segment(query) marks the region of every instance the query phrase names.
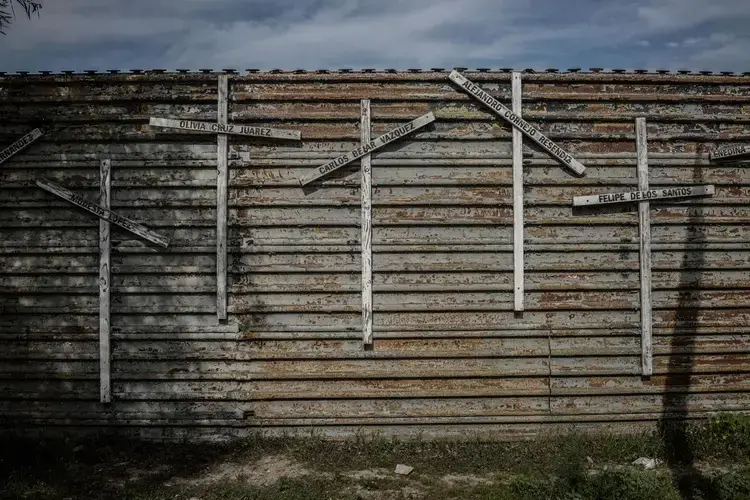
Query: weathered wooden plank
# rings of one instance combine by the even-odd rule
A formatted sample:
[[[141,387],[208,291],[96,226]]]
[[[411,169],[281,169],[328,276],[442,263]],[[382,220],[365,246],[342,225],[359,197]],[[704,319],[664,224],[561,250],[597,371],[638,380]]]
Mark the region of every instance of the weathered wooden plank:
[[[153,360],[153,352],[159,352],[159,360],[200,360],[205,359],[233,361],[288,359],[310,360],[331,359],[390,359],[524,357],[549,356],[548,339],[537,332],[528,332],[538,336],[530,338],[468,338],[457,341],[453,339],[376,339],[377,349],[363,352],[360,340],[338,339],[303,340],[258,340],[254,338],[230,341],[208,339],[165,341],[151,338],[140,340],[132,340],[127,336],[119,336],[115,352],[116,360]],[[88,343],[45,342],[33,341],[5,342],[6,349],[0,353],[0,359],[58,359],[85,359],[95,354]],[[599,343],[600,349],[593,353],[634,355],[632,343],[626,343],[608,351],[606,341],[612,337],[602,337]],[[716,341],[705,341],[707,349],[716,344],[723,347],[726,352],[747,352],[748,341],[721,344],[721,337]],[[561,340],[556,347],[561,351],[567,347],[566,354],[573,355],[580,351],[584,356],[592,352],[585,343],[566,343]]]
[[[750,357],[745,353],[733,353],[731,354],[715,354],[707,355],[701,354],[656,356],[653,361],[653,374],[658,375],[686,373],[738,373],[750,370]],[[613,356],[604,356],[600,357],[554,357],[550,359],[551,371],[553,375],[558,376],[568,375],[572,376],[597,375],[642,375],[642,369],[640,356],[617,357]]]
[[[581,206],[636,202],[643,201],[654,201],[664,199],[669,199],[691,197],[710,196],[715,194],[715,186],[711,185],[706,185],[702,186],[691,186],[646,190],[641,189],[638,191],[610,193],[596,195],[578,196],[574,197],[573,206]]]
[[[229,399],[263,400],[369,398],[438,397],[471,397],[528,395],[549,395],[547,377],[500,377],[496,378],[435,378],[397,379],[323,380],[233,381],[227,380],[208,383],[192,381],[117,381],[114,388],[120,399],[140,400],[189,399],[216,400]],[[46,390],[41,383],[28,382],[23,393],[30,395]],[[4,391],[0,384],[0,395]],[[750,387],[749,383],[742,387]]]
[[[644,394],[655,394],[696,392],[700,393],[721,392],[750,392],[750,374],[745,373],[729,374],[709,374],[684,375],[675,381],[673,376],[654,376],[647,378],[638,376],[626,377],[619,376],[601,377],[556,377],[551,380],[551,390],[553,395],[594,395],[631,394],[635,393]]]
[[[524,197],[523,174],[523,137],[521,131],[514,126],[512,136],[513,158],[513,238],[514,260],[514,310],[521,313],[524,309]],[[520,118],[522,111],[522,81],[520,72],[512,72],[512,111]]]
[[[218,134],[217,139],[217,161],[216,214],[217,219],[216,226],[216,250],[217,254],[216,263],[216,307],[218,320],[223,321],[227,319],[227,260],[228,220],[228,192],[229,178],[228,155],[228,138],[226,134]],[[220,75],[218,81],[218,124],[226,125],[228,118],[228,75]]]
[[[169,243],[169,239],[161,236],[148,229],[148,228],[129,219],[100,206],[86,199],[63,187],[46,180],[36,182],[37,186],[93,214],[102,219],[117,225],[153,243],[166,248]]]
[[[328,359],[257,361],[180,361],[133,361],[125,360],[117,363],[114,368],[118,378],[133,380],[166,379],[175,380],[246,380],[277,379],[281,380],[330,379],[403,378],[537,376],[549,374],[549,361],[545,356],[534,358],[402,359],[363,359],[341,360]],[[46,367],[47,373],[59,373],[73,363],[40,361],[31,363],[21,362],[9,362],[0,367],[0,375],[28,373],[28,370]]]
[[[42,136],[43,134],[41,130],[36,128],[22,137],[0,152],[0,164],[4,163],[7,160],[27,147]]]
[[[386,145],[435,121],[435,116],[430,112],[408,123],[396,128],[372,141],[353,150],[317,168],[315,173],[298,181],[302,186],[306,185],[352,162],[385,146]]]
[[[378,313],[390,312],[399,313],[425,311],[466,312],[497,311],[513,310],[512,296],[505,291],[386,292],[379,293],[373,310]],[[351,292],[336,293],[306,292],[257,292],[250,294],[238,294],[230,300],[229,311],[238,314],[271,313],[305,314],[319,312],[361,314],[361,301],[359,294]],[[626,310],[638,310],[639,296],[636,290],[589,290],[534,291],[527,294],[527,311],[608,310],[613,315],[623,316]],[[157,292],[117,296],[112,305],[112,314],[160,314],[212,313],[211,305],[206,300],[210,295],[180,293],[165,295]],[[98,312],[98,298],[85,295],[72,295],[63,299],[56,296],[29,294],[0,297],[0,304],[6,313],[75,313],[94,314]],[[655,291],[652,307],[684,310],[686,303],[695,308],[750,308],[750,298],[746,290],[695,291]]]
[[[504,186],[473,186],[447,185],[447,179],[445,185],[418,185],[396,186],[380,189],[374,204],[376,209],[395,205],[430,206],[510,206],[513,201],[512,188]],[[265,208],[301,205],[306,207],[345,206],[361,206],[361,197],[358,183],[349,186],[329,185],[324,189],[313,191],[306,196],[298,185],[285,187],[270,186],[250,187],[232,185],[229,195],[229,206],[238,209],[254,207]],[[215,206],[215,186],[208,188],[138,188],[127,186],[119,186],[112,208],[147,210],[163,208],[212,210]],[[524,188],[525,211],[533,213],[543,206],[556,205],[566,205],[577,195],[588,194],[594,186],[528,186]],[[0,188],[0,208],[35,209],[69,207],[63,200],[51,202],[46,193],[32,187],[19,189]],[[697,200],[672,200],[703,205],[742,205],[744,199],[750,198],[750,185],[715,188],[715,195]],[[76,189],[83,196],[86,192]],[[69,189],[75,188],[66,184]]]
[[[494,111],[497,115],[510,123],[515,128],[520,130],[528,137],[539,145],[573,171],[581,176],[585,171],[585,166],[579,162],[559,146],[553,142],[538,130],[532,126],[511,110],[504,106],[492,96],[470,81],[458,72],[454,71],[448,76],[452,81],[468,92],[474,97]]]
[[[173,119],[150,117],[149,124],[154,126],[209,133],[258,137],[263,137],[280,139],[301,140],[301,132],[296,130],[288,130],[254,126],[249,125],[227,124],[226,120],[222,120],[220,115],[218,123],[214,122]],[[220,75],[220,80],[227,77],[229,75]],[[219,99],[223,98],[219,93]]]
[[[669,122],[690,122],[698,119],[703,122],[749,123],[750,117],[741,114],[738,107],[721,109],[693,105],[689,103],[654,103],[646,108],[640,103],[576,103],[576,118],[590,121],[623,122],[631,124],[637,116],[643,116],[650,120]],[[357,120],[359,116],[359,101],[341,102],[334,104],[326,102],[293,102],[284,100],[269,106],[258,106],[256,101],[241,101],[234,106],[229,121],[278,121],[283,120],[306,121],[310,120],[321,121]],[[194,102],[189,103],[167,102],[144,103],[136,110],[124,103],[107,103],[97,107],[96,118],[121,119],[136,122],[147,121],[150,116],[190,116],[193,120],[214,122],[216,115],[214,102]],[[35,123],[54,115],[56,123],[72,124],[91,121],[91,105],[87,103],[13,105],[0,103],[0,115],[8,117],[8,123],[18,124]],[[420,115],[432,110],[438,120],[454,117],[456,109],[460,111],[462,118],[476,120],[495,120],[469,103],[446,103],[412,102],[408,103],[389,100],[378,104],[377,119],[398,120]],[[525,119],[555,121],[564,121],[571,118],[563,102],[536,100],[525,105]],[[498,85],[502,94],[507,86],[504,81]],[[533,74],[527,74],[527,79],[533,78]]]
[[[406,249],[400,252],[374,252],[373,267],[375,274],[404,272],[435,273],[469,273],[494,272],[513,272],[511,248],[497,250],[490,247],[463,252],[460,248],[444,249]],[[244,273],[310,273],[311,279],[324,273],[361,273],[361,265],[359,251],[318,254],[315,249],[303,249],[298,253],[245,253],[232,258],[232,274],[237,277]],[[611,271],[615,272],[638,271],[638,250],[633,244],[626,248],[588,249],[582,257],[572,244],[560,251],[552,251],[548,248],[527,252],[526,261],[527,273],[552,272],[567,272],[578,273]],[[119,274],[163,275],[182,274],[211,274],[215,272],[215,259],[213,255],[184,253],[172,254],[145,254],[141,252],[117,253],[112,255],[112,272]],[[750,269],[750,260],[747,252],[728,252],[719,248],[707,250],[696,247],[689,249],[668,249],[654,253],[654,270],[679,272],[687,267],[697,273],[722,270],[740,272]],[[17,275],[46,273],[51,276],[59,276],[71,273],[85,273],[98,274],[98,251],[85,255],[46,254],[38,255],[0,254],[0,266],[9,274]]]
[[[513,274],[508,272],[426,272],[378,273],[373,276],[373,288],[381,292],[511,292],[513,288]],[[360,273],[334,272],[315,273],[271,273],[230,275],[229,280],[231,294],[276,293],[296,290],[300,293],[317,293],[328,292],[351,293],[361,291]],[[639,274],[638,270],[628,271],[590,270],[572,273],[558,272],[533,272],[526,275],[526,291],[538,291],[639,290]],[[140,274],[113,275],[111,287],[122,293],[145,294],[168,293],[177,294],[190,293],[215,294],[213,274]],[[88,275],[30,275],[17,274],[13,275],[0,275],[0,294],[89,294],[98,292],[98,280]],[[657,271],[652,271],[652,283],[655,290],[680,289],[750,289],[750,273],[740,270],[703,271],[686,277],[675,271]]]
[[[743,157],[750,154],[750,147],[746,145],[739,145],[725,148],[715,151],[710,154],[710,158],[712,161],[729,160],[739,157]]]
[[[379,418],[390,418],[401,416],[411,418],[448,417],[465,417],[469,416],[486,417],[504,415],[549,415],[549,399],[542,396],[521,397],[452,399],[446,398],[429,398],[417,399],[405,398],[333,400],[265,401],[254,404],[255,418]]]
[[[101,219],[99,233],[100,252],[99,295],[99,350],[100,372],[100,403],[111,403],[110,328],[110,309],[111,271],[110,253],[111,249],[110,224],[107,220]],[[105,159],[100,161],[100,203],[103,208],[109,209],[111,201],[111,160]]]
[[[715,411],[719,408],[723,411],[737,411],[746,410],[750,404],[748,393],[712,393],[708,394],[690,393],[677,398],[671,398],[656,394],[648,395],[631,394],[627,395],[565,396],[552,397],[551,402],[551,411],[555,414],[582,415],[609,413],[624,415],[631,413],[675,414],[682,415],[686,413]]]
[[[373,341],[373,327],[372,308],[373,302],[372,261],[372,185],[371,154],[368,153],[361,158],[361,182],[360,186],[361,198],[361,254],[362,272],[361,276],[362,324],[363,345],[371,345]],[[363,145],[370,144],[371,124],[371,112],[369,100],[361,100],[361,141]]]
[[[652,337],[652,284],[651,267],[652,263],[651,250],[651,234],[650,203],[642,200],[639,204],[640,283],[641,331],[641,368],[643,376],[651,376],[653,372],[652,361],[653,354]],[[649,189],[648,153],[647,132],[645,118],[636,118],[637,152],[637,173],[639,190],[647,192]]]

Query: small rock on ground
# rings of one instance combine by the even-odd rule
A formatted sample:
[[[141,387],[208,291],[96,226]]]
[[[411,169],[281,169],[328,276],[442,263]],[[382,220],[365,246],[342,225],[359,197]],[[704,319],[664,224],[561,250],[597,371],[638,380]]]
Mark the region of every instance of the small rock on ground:
[[[395,469],[395,473],[397,474],[404,475],[408,475],[413,471],[413,467],[411,467],[407,465],[402,464],[398,464]]]

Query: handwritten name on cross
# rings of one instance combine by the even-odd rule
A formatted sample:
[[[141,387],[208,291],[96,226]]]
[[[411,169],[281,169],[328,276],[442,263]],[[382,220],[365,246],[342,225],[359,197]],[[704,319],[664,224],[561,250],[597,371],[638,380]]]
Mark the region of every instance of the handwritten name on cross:
[[[539,145],[568,168],[577,174],[582,175],[585,171],[585,166],[530,124],[524,120],[519,115],[503,105],[480,87],[469,80],[457,71],[452,71],[449,78],[472,96],[488,107],[496,114]]]
[[[6,148],[0,151],[0,165],[41,137],[43,134],[40,129],[36,128],[16,141]]]
[[[36,182],[37,186],[61,198],[66,201],[83,209],[95,215],[101,219],[116,225],[146,240],[165,248],[168,247],[169,239],[155,233],[146,227],[128,218],[118,214],[71,191],[48,180],[44,179]]]
[[[736,161],[740,160],[744,157],[750,155],[750,146],[744,145],[738,145],[734,146],[728,147],[712,152],[710,155],[710,161]]]
[[[641,367],[643,376],[651,376],[653,372],[652,359],[653,355],[652,338],[651,246],[650,202],[668,199],[714,195],[715,189],[714,185],[690,186],[653,190],[649,189],[648,156],[646,126],[645,118],[636,118],[637,165],[638,191],[609,193],[594,195],[573,197],[573,206],[583,206],[639,202],[640,284],[641,318]]]
[[[294,130],[277,129],[246,125],[224,124],[212,122],[172,119],[165,118],[151,117],[148,123],[152,126],[207,133],[245,136],[256,137],[265,137],[277,139],[301,140],[301,132]]]
[[[315,172],[309,176],[299,180],[300,185],[304,186],[311,183],[348,164],[360,158],[366,157],[375,151],[435,121],[435,116],[430,112],[412,121],[394,129],[359,147],[338,157],[331,161],[316,168]]]

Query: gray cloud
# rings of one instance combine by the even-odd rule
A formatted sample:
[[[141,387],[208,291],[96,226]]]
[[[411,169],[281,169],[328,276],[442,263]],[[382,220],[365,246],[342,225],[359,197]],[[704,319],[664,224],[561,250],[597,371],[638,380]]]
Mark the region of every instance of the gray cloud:
[[[740,0],[634,0],[614,3],[589,0],[573,3],[545,0],[182,0],[46,0],[41,19],[19,19],[2,42],[0,69],[4,70],[211,67],[301,68],[478,66],[499,67],[569,66],[640,67],[701,65],[701,69],[744,69],[748,39],[744,34],[750,11],[750,2]],[[727,34],[721,41],[716,34]]]

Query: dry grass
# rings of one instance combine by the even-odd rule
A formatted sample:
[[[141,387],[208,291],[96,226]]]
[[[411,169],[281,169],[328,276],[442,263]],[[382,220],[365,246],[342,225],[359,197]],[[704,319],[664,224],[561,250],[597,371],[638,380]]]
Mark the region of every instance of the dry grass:
[[[202,499],[400,499],[562,499],[641,499],[716,498],[721,500],[750,498],[750,420],[742,415],[680,426],[678,433],[665,426],[663,434],[628,436],[559,436],[523,443],[430,441],[401,441],[364,437],[343,442],[329,441],[312,437],[307,439],[257,438],[227,445],[177,444],[107,441],[73,443],[9,441],[0,444],[0,499]],[[662,465],[648,472],[630,464],[642,456],[662,459]],[[392,473],[396,463],[407,463],[416,469],[406,478]]]

